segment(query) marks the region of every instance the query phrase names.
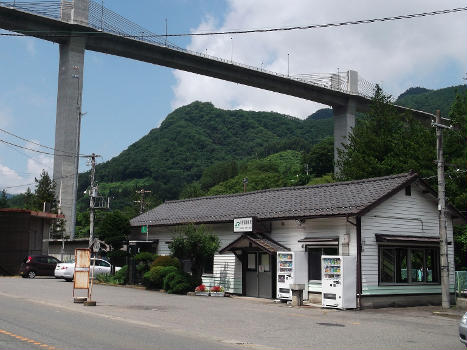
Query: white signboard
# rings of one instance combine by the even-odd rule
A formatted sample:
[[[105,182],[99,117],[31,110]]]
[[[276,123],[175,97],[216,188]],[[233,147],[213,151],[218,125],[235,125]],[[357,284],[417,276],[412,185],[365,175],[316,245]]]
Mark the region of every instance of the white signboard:
[[[234,232],[252,232],[253,230],[253,218],[249,217],[251,218],[242,218],[234,219]]]

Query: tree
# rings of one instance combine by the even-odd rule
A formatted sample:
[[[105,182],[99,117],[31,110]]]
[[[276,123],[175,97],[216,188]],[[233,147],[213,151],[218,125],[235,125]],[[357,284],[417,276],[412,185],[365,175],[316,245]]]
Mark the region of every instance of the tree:
[[[325,174],[333,172],[334,146],[334,142],[332,137],[327,137],[312,147],[309,153],[304,153],[302,162],[303,162],[305,168],[308,164],[309,173],[316,177],[320,177]]]
[[[24,208],[27,209],[35,209],[34,207],[35,197],[30,188],[28,187],[24,195]]]
[[[57,208],[57,203],[55,195],[55,190],[56,186],[55,181],[53,181],[45,170],[42,170],[41,174],[39,179],[35,178],[36,187],[34,195],[33,205],[34,209],[38,210],[42,210],[44,203],[48,203],[51,207],[46,211],[55,212]]]
[[[446,168],[446,192],[449,200],[457,208],[464,211],[467,206],[467,141],[466,137],[467,131],[467,91],[461,94],[458,94],[455,101],[451,107],[449,115],[450,123],[454,126],[452,130],[444,132],[445,137],[444,150],[446,161],[450,166]],[[463,270],[467,269],[467,262],[465,258],[467,255],[467,225],[459,225],[454,228],[455,255],[456,269]]]
[[[8,206],[8,201],[6,191],[4,188],[1,192],[0,199],[0,208],[7,208]]]
[[[110,245],[111,250],[108,255],[112,266],[119,262],[118,259],[126,255],[125,252],[119,250],[123,247],[123,243],[128,240],[128,236],[131,229],[129,218],[119,211],[113,211],[111,212],[106,212],[99,221],[96,230],[97,237]]]
[[[201,277],[203,273],[203,268],[208,261],[213,258],[213,256],[219,248],[220,244],[218,237],[208,232],[206,227],[203,225],[198,225],[191,224],[181,227],[178,235],[174,237],[173,241],[169,245],[172,255],[180,260],[190,260],[191,264],[191,270],[193,279],[197,284],[201,284]]]
[[[337,162],[340,172],[337,179],[344,180],[349,180],[390,175],[414,170],[422,176],[427,177],[436,174],[436,168],[433,162],[435,158],[435,136],[433,128],[423,125],[409,114],[400,114],[391,103],[390,96],[385,95],[378,86],[368,114],[358,121],[349,138],[349,143],[340,150]]]

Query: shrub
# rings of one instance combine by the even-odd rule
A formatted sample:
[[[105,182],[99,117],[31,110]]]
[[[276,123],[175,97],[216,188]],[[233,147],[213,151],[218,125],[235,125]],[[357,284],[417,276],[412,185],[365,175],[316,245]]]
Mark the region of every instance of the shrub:
[[[140,283],[142,279],[145,272],[149,271],[152,262],[157,258],[157,254],[155,254],[148,252],[142,252],[135,255],[134,260],[135,261],[137,274],[136,278]]]
[[[185,294],[189,291],[193,289],[193,283],[190,275],[186,273],[179,271],[175,271],[177,272],[172,272],[166,275],[164,279],[163,286],[167,293],[180,294]]]
[[[134,256],[135,262],[137,264],[141,263],[141,262],[149,265],[150,264],[157,258],[157,254],[155,254],[148,252],[140,252]]]
[[[147,288],[158,289],[162,288],[164,279],[168,274],[179,271],[176,267],[172,266],[153,266],[149,271],[145,273],[143,279],[143,283]]]
[[[118,284],[126,284],[128,281],[128,266],[126,265],[124,265],[120,270],[116,271],[115,275],[113,277],[114,281]]]
[[[96,278],[99,282],[114,284],[126,284],[127,282],[128,270],[128,266],[124,265],[120,270],[115,273],[115,275],[105,274],[97,275]]]
[[[177,258],[169,256],[158,256],[151,265],[151,268],[157,266],[166,266],[164,267],[172,266],[176,267],[178,269],[182,268],[181,267],[180,261]]]

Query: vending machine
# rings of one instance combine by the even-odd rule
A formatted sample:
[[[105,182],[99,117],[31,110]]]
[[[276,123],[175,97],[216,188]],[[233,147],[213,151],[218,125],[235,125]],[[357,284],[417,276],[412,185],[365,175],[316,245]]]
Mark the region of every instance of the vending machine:
[[[305,289],[303,292],[303,299],[308,300],[308,265],[307,252],[292,252],[277,252],[277,298],[283,300],[292,300],[292,293],[290,288],[290,284],[305,284]]]
[[[329,256],[323,255],[322,258],[322,306],[326,307],[343,309],[356,308],[356,256]]]

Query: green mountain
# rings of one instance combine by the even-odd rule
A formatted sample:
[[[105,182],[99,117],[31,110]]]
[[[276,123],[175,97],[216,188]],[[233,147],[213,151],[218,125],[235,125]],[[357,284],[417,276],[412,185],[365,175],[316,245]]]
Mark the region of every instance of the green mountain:
[[[132,180],[135,185],[139,181],[161,200],[177,199],[185,185],[200,179],[205,169],[216,163],[232,160],[259,159],[284,150],[305,151],[322,139],[332,134],[332,119],[326,118],[301,120],[290,116],[269,112],[254,112],[239,110],[229,111],[216,108],[210,103],[195,102],[177,109],[167,116],[159,128],[153,129],[145,136],[130,146],[118,156],[105,163],[98,165],[96,169],[97,182],[102,183],[101,192],[107,186],[111,196],[120,198],[123,194],[105,183],[120,183]],[[82,193],[89,184],[88,173],[80,174],[78,193]]]
[[[442,117],[447,117],[449,113],[450,108],[454,101],[457,93],[462,94],[467,90],[467,85],[459,85],[457,86],[449,87],[437,90],[430,90],[418,87],[409,89],[398,97],[395,103],[407,107],[432,113],[439,109]]]

